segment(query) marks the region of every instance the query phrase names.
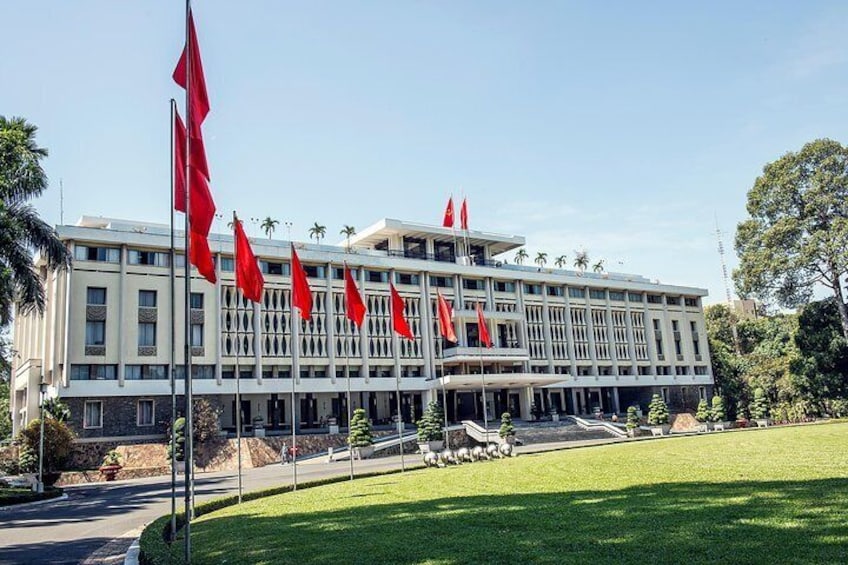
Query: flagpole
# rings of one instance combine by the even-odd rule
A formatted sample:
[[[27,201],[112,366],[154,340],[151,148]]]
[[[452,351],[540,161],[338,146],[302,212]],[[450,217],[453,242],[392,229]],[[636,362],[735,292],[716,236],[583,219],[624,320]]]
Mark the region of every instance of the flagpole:
[[[171,503],[170,526],[170,539],[172,543],[176,536],[176,437],[174,431],[174,424],[176,420],[176,380],[175,375],[176,361],[175,357],[176,341],[176,307],[175,303],[176,291],[176,263],[175,240],[175,196],[174,192],[175,178],[175,165],[174,161],[176,101],[172,98],[170,102],[170,129],[171,133],[170,140],[170,173],[170,266],[169,270],[170,342],[170,364],[169,368],[171,403],[171,439],[170,443],[171,465]]]
[[[352,344],[353,334],[350,320],[346,317],[346,324],[347,332],[351,338],[345,347],[345,369],[347,389],[347,397],[346,401],[347,407],[348,448],[349,454],[349,458],[350,480],[353,480],[354,476],[353,447],[350,440],[351,436],[351,419],[352,415],[351,406],[351,385],[350,378],[349,355],[349,348]]]
[[[483,359],[483,351],[482,328],[478,328],[478,333],[481,376],[482,390],[482,405],[484,420],[484,427],[486,436],[485,441],[487,446],[489,442],[488,429],[488,420],[486,396],[486,386]],[[478,302],[478,313],[480,307]]]
[[[447,397],[444,379],[443,345],[441,342],[443,338],[439,337],[440,344],[438,347],[440,353],[438,359],[442,377],[440,379],[443,401],[444,431],[445,445],[446,449],[450,449],[450,445],[448,429]]]
[[[291,411],[292,433],[292,448],[293,490],[297,490],[297,435],[296,430],[297,426],[296,385],[296,380],[298,377],[300,368],[299,361],[299,330],[301,322],[300,313],[295,317],[294,294],[294,270],[292,265],[292,286],[290,294],[291,303],[292,347],[292,373],[291,371],[292,385],[291,395],[292,403]],[[292,255],[293,253],[293,243],[292,245]]]
[[[397,333],[393,327],[392,336],[392,342],[396,387],[396,399],[398,420],[397,425],[399,437],[399,444],[401,463],[401,471],[405,473],[405,465],[403,443],[403,437],[404,425],[402,413],[401,390],[400,386],[401,378],[401,372],[399,352],[399,339]],[[394,326],[395,315],[394,300],[390,293],[390,315]],[[394,288],[390,283],[390,289]]]
[[[185,541],[184,554],[186,563],[191,563],[191,523],[193,512],[193,409],[191,362],[190,292],[191,286],[190,245],[190,209],[191,179],[190,168],[192,111],[191,107],[192,75],[192,59],[190,31],[191,0],[186,0],[185,25],[186,74],[185,105],[187,128],[185,162],[185,201],[184,246],[185,251],[184,272],[184,295],[185,370],[184,377],[186,416],[185,477]]]
[[[242,448],[241,441],[242,419],[242,411],[240,393],[240,379],[239,352],[242,342],[239,333],[239,328],[241,317],[237,315],[236,332],[235,363],[236,395],[235,394],[237,454],[238,496],[238,503],[242,504],[242,494],[243,490],[242,475]],[[238,283],[236,286],[236,312],[238,315],[238,307],[241,303],[241,294]],[[234,246],[236,269],[239,264],[238,247],[234,237]],[[239,221],[234,210],[233,215],[233,220],[234,232],[237,228],[235,224]]]

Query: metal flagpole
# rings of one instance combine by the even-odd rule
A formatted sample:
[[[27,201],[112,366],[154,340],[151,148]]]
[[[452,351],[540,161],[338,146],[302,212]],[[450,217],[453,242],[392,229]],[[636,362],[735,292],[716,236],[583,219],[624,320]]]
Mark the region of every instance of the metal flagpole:
[[[441,376],[440,380],[443,400],[444,430],[445,445],[446,449],[450,449],[449,435],[448,430],[448,412],[446,390],[444,380],[443,346],[441,342],[443,338],[439,337],[440,346],[438,347],[440,354],[438,359],[441,370]]]
[[[290,293],[290,300],[292,301],[290,309],[291,315],[291,332],[292,338],[291,342],[292,360],[291,371],[292,385],[291,396],[292,448],[293,490],[297,490],[297,417],[296,392],[295,388],[300,369],[299,358],[299,330],[301,322],[299,314],[296,317],[293,303],[294,297],[294,274],[292,270],[292,287]],[[292,255],[293,253],[293,243],[292,246]]]
[[[397,411],[398,419],[397,426],[399,437],[399,445],[401,461],[401,470],[405,473],[405,467],[403,443],[403,437],[404,425],[402,412],[401,391],[400,387],[401,377],[401,372],[399,352],[399,339],[397,333],[393,327],[392,336],[392,345],[394,361],[394,365],[396,388]],[[392,324],[394,325],[395,314],[393,297],[390,294],[390,315],[392,319]]]
[[[347,396],[346,400],[347,408],[348,447],[350,474],[350,480],[353,480],[354,476],[353,447],[350,441],[351,433],[351,385],[350,378],[349,355],[349,347],[353,344],[349,343],[345,347],[345,360],[346,362],[345,369],[347,389]],[[347,332],[351,337],[352,343],[352,328],[350,319],[346,317],[346,322]],[[345,309],[347,315],[347,304],[345,301]],[[345,264],[345,269],[348,267]]]
[[[239,315],[236,324],[236,334],[235,361],[236,397],[235,405],[236,411],[236,428],[237,450],[238,484],[238,503],[241,504],[243,488],[242,481],[242,451],[241,440],[242,418],[242,411],[240,393],[240,379],[239,350],[243,341],[239,335],[240,316]],[[236,291],[236,304],[239,305],[241,301],[239,290],[237,286]],[[234,217],[234,221],[237,221]]]
[[[480,361],[482,392],[482,405],[484,420],[484,427],[486,436],[485,441],[487,446],[489,442],[488,429],[488,420],[486,396],[486,386],[483,359],[483,352],[482,329],[478,327],[478,333]]]
[[[175,197],[174,193],[175,179],[174,155],[175,143],[175,129],[176,101],[171,98],[170,103],[171,122],[170,126],[171,136],[170,143],[171,153],[170,208],[170,267],[169,271],[170,283],[169,287],[170,295],[170,361],[169,366],[171,405],[171,439],[170,443],[171,465],[171,505],[170,528],[170,540],[174,541],[176,534],[176,436],[174,432],[174,424],[176,420],[176,361],[175,357],[176,341],[176,307],[175,303],[176,291],[176,265],[174,212],[175,206]]]

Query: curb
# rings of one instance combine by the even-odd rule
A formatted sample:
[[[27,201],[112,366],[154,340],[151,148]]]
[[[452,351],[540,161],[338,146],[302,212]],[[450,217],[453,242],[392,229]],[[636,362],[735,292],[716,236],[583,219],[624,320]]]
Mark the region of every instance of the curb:
[[[140,537],[134,539],[132,543],[128,549],[124,561],[124,565],[138,565],[139,561],[140,547]]]
[[[24,503],[4,506],[0,506],[0,511],[4,511],[21,508],[25,508],[44,504],[62,501],[68,499],[68,493],[64,493],[60,496],[47,499]]]

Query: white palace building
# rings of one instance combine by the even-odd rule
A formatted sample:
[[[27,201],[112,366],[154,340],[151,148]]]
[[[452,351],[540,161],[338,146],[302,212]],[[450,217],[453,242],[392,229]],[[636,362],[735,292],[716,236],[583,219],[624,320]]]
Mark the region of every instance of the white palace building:
[[[292,385],[296,386],[296,420],[300,431],[320,431],[332,417],[345,426],[346,364],[350,370],[353,408],[364,407],[374,424],[389,423],[396,417],[395,377],[399,371],[404,421],[419,417],[426,402],[446,396],[449,420],[482,419],[480,356],[486,384],[485,404],[490,421],[507,411],[524,420],[556,412],[562,414],[620,413],[633,403],[645,409],[652,393],[662,393],[674,409],[691,408],[712,392],[713,383],[701,302],[705,289],[659,284],[641,276],[506,264],[497,258],[524,245],[524,237],[471,230],[465,238],[447,228],[385,218],[339,245],[295,244],[313,292],[312,318],[301,323],[297,344],[292,341],[290,245],[287,241],[252,239],[266,282],[262,304],[240,302],[235,293],[231,236],[212,234],[209,242],[217,261],[218,281],[215,286],[198,277],[192,281],[190,328],[195,395],[206,397],[222,410],[221,429],[235,431],[236,348],[245,423],[261,418],[269,435],[292,429]],[[19,315],[15,320],[11,405],[16,431],[39,414],[39,390],[70,405],[72,425],[80,438],[160,437],[170,416],[169,365],[171,361],[170,238],[167,226],[85,216],[76,225],[57,227],[59,236],[71,249],[74,259],[70,270],[48,274],[41,265],[48,300],[44,314]],[[343,261],[353,269],[368,310],[364,328],[350,332],[343,313]],[[389,307],[390,279],[404,298],[414,342],[393,336]],[[440,343],[436,314],[437,290],[452,303],[458,344]],[[178,268],[175,363],[183,363],[183,269]],[[479,348],[476,304],[482,306],[495,347]],[[177,391],[182,392],[184,371],[177,366]]]

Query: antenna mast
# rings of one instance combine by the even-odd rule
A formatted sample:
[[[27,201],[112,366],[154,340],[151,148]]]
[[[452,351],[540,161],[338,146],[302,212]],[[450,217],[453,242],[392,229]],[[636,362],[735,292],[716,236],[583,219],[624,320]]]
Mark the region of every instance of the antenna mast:
[[[721,234],[716,213],[715,217],[716,231],[715,231],[718,243],[718,250],[720,257],[727,304],[729,312],[732,314],[734,308],[730,288],[726,262],[725,257],[725,252]],[[741,354],[741,348],[736,325],[731,316],[731,327],[735,348],[737,354]]]
[[[64,198],[63,181],[60,177],[60,225],[64,225]]]

